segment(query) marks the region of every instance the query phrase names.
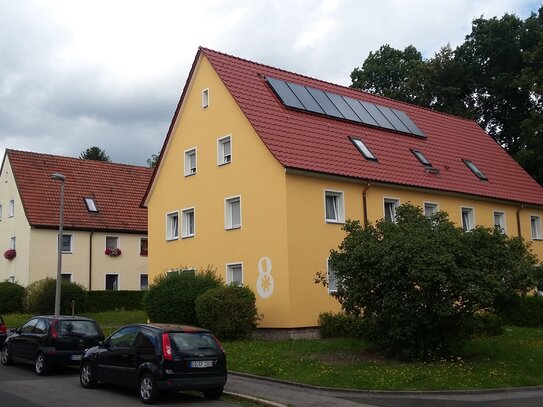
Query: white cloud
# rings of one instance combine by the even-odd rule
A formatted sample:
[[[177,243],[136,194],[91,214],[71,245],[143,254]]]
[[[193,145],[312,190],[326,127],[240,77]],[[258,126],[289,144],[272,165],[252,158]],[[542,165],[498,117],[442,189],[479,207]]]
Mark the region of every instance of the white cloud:
[[[413,44],[428,58],[446,44],[458,45],[470,31],[472,20],[482,15],[488,18],[512,11],[524,19],[541,4],[532,0],[386,0],[374,1],[342,0],[235,0],[186,1],[152,0],[0,0],[0,149],[14,148],[76,156],[92,144],[104,148],[114,161],[144,165],[147,158],[160,149],[198,46],[204,46],[274,66],[348,86],[352,69],[361,65],[369,52],[386,43],[398,48]]]

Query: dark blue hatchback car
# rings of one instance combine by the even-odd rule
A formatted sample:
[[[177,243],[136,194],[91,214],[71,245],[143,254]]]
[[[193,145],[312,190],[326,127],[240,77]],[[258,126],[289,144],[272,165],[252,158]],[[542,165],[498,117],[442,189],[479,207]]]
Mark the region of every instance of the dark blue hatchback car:
[[[102,343],[88,350],[83,357],[80,367],[80,383],[85,388],[95,387],[98,382],[106,382],[139,389],[138,394],[141,401],[147,404],[155,403],[161,391],[171,391],[194,390],[202,391],[205,397],[214,399],[220,397],[227,380],[226,358],[225,353],[220,343],[210,331],[196,327],[160,324],[135,324],[121,327]]]

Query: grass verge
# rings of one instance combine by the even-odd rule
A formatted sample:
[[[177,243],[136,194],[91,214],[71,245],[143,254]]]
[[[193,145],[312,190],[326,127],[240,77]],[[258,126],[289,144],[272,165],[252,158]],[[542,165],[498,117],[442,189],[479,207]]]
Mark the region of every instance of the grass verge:
[[[300,341],[256,341],[224,343],[228,357],[228,363],[231,370],[321,386],[367,390],[431,390],[484,389],[543,385],[543,329],[507,327],[504,336],[474,339],[467,346],[463,355],[430,363],[406,363],[384,358],[369,351],[365,341],[350,339],[310,340]]]

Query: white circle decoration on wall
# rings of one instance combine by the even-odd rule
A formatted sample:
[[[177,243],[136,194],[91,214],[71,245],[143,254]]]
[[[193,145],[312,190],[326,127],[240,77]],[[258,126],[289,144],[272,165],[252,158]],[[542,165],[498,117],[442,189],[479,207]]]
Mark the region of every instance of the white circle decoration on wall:
[[[274,288],[274,282],[273,278],[271,274],[272,270],[272,264],[271,260],[267,257],[262,257],[258,262],[258,267],[259,275],[257,279],[257,291],[260,297],[265,299],[270,297],[272,295]]]

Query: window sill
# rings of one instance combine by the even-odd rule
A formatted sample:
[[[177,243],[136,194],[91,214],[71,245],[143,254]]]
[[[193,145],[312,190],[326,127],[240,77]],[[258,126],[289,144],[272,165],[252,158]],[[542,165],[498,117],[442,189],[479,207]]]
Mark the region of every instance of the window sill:
[[[336,220],[327,219],[324,221],[328,224],[344,224],[345,222],[346,221]]]
[[[193,234],[191,235],[181,236],[182,239],[187,239],[194,238],[195,236],[195,234]]]
[[[241,229],[241,225],[237,226],[229,227],[225,228],[226,231],[234,230],[238,230]]]
[[[195,173],[185,173],[184,175],[186,178],[191,177],[197,175],[197,172],[193,172]]]
[[[175,237],[173,238],[167,238],[166,241],[168,242],[175,241],[179,239],[179,237]]]
[[[229,164],[231,164],[232,161],[228,161],[230,162],[218,163],[217,165],[218,167],[225,166]]]
[[[532,238],[533,241],[543,241],[543,238]]]

